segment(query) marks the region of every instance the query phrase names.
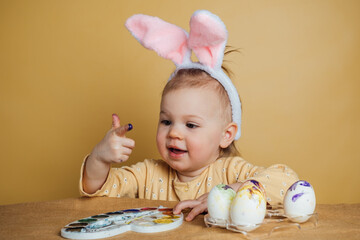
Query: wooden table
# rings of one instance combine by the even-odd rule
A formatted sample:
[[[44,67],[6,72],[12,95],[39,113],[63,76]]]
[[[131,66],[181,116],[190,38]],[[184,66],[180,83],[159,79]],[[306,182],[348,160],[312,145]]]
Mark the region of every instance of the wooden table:
[[[160,206],[173,207],[177,202],[144,200],[140,199],[118,198],[102,198],[76,198],[45,202],[25,203],[10,205],[4,205],[0,206],[0,239],[63,239],[60,235],[60,229],[70,222],[86,217],[107,212],[130,208]],[[360,239],[360,204],[339,204],[333,205],[323,204],[319,204],[316,209],[318,216],[318,224],[316,228],[301,230],[287,229],[274,234],[269,239]],[[204,215],[199,215],[196,219],[191,222],[185,222],[177,229],[165,232],[145,234],[141,233],[129,232],[107,239],[129,239],[133,240],[140,239],[144,240],[149,239],[194,239],[198,240],[205,239],[212,239],[216,240],[225,239],[247,239],[241,234],[224,229],[213,227],[208,229],[204,223]]]

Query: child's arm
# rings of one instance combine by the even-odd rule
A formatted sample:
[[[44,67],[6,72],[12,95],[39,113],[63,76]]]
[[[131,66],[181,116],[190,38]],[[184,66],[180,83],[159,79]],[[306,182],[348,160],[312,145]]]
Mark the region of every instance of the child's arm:
[[[102,187],[105,182],[111,166],[111,163],[118,163],[126,161],[131,153],[135,145],[134,140],[125,137],[126,132],[132,129],[132,125],[129,124],[121,126],[119,117],[115,114],[113,114],[112,124],[112,128],[108,131],[106,135],[94,148],[92,152],[87,159],[84,167],[83,182],[83,187],[84,191],[91,194],[95,192]]]
[[[227,164],[228,171],[227,175],[229,182],[236,182],[232,184],[228,184],[236,191],[241,187],[241,181],[252,179],[259,181],[265,189],[268,203],[272,205],[275,204],[282,203],[285,192],[298,178],[297,174],[291,169],[284,165],[280,164],[274,165],[267,168],[258,167],[248,163],[242,159],[237,157],[232,159],[228,166]],[[194,200],[187,200],[179,202],[174,208],[174,213],[177,214],[186,208],[193,208],[185,219],[190,221],[202,212],[207,211],[207,199],[208,193],[206,193]]]

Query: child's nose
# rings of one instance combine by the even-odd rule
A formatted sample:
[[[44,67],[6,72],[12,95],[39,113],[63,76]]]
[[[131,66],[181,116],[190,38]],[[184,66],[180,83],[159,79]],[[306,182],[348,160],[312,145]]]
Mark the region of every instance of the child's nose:
[[[176,138],[181,140],[182,138],[183,140],[183,134],[182,134],[180,129],[178,127],[174,126],[170,128],[168,135],[171,138]]]

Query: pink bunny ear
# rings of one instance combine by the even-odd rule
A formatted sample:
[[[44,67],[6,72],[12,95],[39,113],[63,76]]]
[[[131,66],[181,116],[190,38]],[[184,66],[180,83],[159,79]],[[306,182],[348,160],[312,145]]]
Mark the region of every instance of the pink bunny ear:
[[[202,64],[212,68],[217,68],[221,67],[223,59],[224,51],[226,45],[227,39],[227,32],[226,28],[224,24],[219,17],[205,10],[199,10],[194,13],[191,18],[190,23],[190,32],[189,36],[188,45],[194,52],[199,60]]]
[[[138,15],[134,15],[127,20],[125,25],[135,38],[145,47],[158,53],[161,57],[172,60],[176,65],[180,65],[184,62],[186,55],[190,60],[190,51],[187,45],[187,34],[184,30],[177,26],[166,22],[156,17],[140,14],[136,14]]]

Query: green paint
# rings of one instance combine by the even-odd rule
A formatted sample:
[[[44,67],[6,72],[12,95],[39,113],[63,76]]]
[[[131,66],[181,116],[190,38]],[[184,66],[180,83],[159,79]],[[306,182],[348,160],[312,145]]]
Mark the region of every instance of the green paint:
[[[82,222],[88,222],[86,223],[97,221],[97,219],[89,218],[85,218],[87,219],[81,219],[77,221]]]

